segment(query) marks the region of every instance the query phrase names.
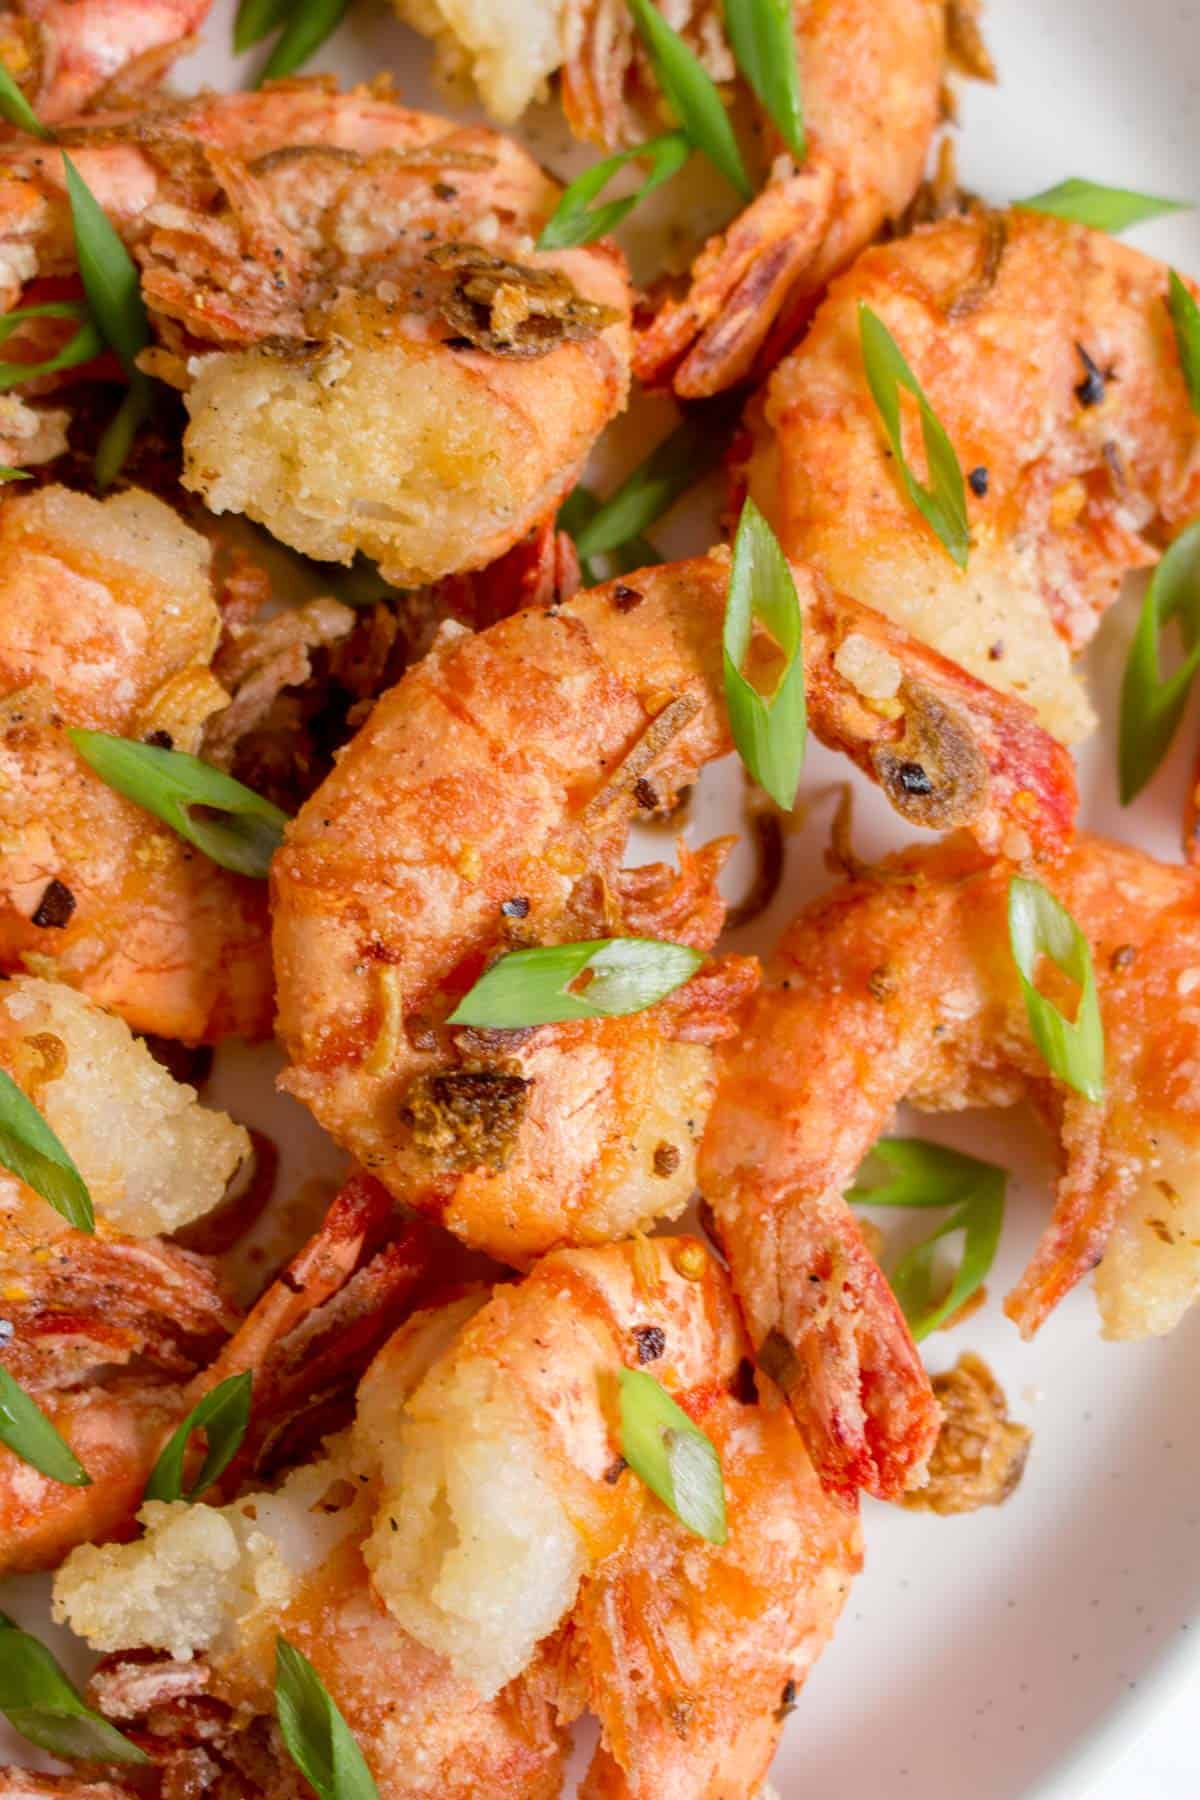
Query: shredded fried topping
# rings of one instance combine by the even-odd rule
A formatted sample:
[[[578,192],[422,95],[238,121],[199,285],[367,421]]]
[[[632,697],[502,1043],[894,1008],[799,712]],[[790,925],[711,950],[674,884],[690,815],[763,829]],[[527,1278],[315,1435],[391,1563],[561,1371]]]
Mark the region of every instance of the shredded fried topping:
[[[439,245],[428,253],[428,260],[452,277],[438,301],[443,316],[468,343],[497,354],[530,358],[545,355],[562,341],[585,341],[619,319],[619,314],[613,309],[582,299],[569,279],[560,270],[534,268],[506,260],[467,242]]]
[[[1006,1396],[981,1357],[966,1351],[952,1370],[933,1376],[932,1387],[945,1416],[929,1464],[927,1485],[904,1495],[904,1504],[914,1510],[930,1510],[942,1515],[967,1512],[1006,1501],[1019,1485],[1032,1443],[1032,1431],[1008,1417]]]

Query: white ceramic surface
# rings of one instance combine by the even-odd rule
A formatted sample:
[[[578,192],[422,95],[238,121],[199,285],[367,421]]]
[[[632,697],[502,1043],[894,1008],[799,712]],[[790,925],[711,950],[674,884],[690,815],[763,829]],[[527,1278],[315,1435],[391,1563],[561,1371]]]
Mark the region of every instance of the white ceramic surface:
[[[1080,1800],[1100,1777],[1105,1800],[1173,1800],[1200,1787],[1200,1753],[1184,1744],[1187,1702],[1172,1708],[1171,1787],[1162,1786],[1137,1753],[1122,1760],[1136,1734],[1179,1683],[1200,1686],[1200,1437],[1189,1379],[1200,1350],[1200,1312],[1168,1341],[1134,1347],[1101,1344],[1089,1293],[1074,1294],[1031,1346],[1023,1345],[997,1305],[1047,1216],[1050,1146],[1024,1112],[921,1122],[918,1130],[1002,1162],[1014,1170],[1009,1220],[986,1311],[928,1346],[931,1367],[943,1367],[967,1346],[983,1351],[1006,1386],[1013,1411],[1035,1429],[1033,1456],[1020,1491],[1004,1508],[948,1521],[867,1505],[867,1563],[835,1641],[815,1672],[788,1729],[772,1781],[786,1800]],[[1023,0],[989,0],[987,32],[1003,78],[996,89],[964,89],[959,159],[966,184],[995,199],[1033,192],[1071,173],[1183,197],[1200,191],[1200,0]],[[1114,697],[1135,608],[1132,595],[1108,618],[1088,664],[1105,729],[1081,761],[1085,821],[1169,857],[1176,855],[1178,816],[1198,721],[1194,710],[1174,757],[1130,815],[1117,816],[1111,750]],[[221,1059],[212,1092],[248,1122],[268,1125],[288,1149],[282,1187],[337,1164],[299,1108],[272,1095],[257,1059],[238,1051]],[[349,78],[393,70],[404,98],[429,101],[426,48],[367,0],[357,0],[324,65]],[[830,784],[846,780],[846,765],[815,750],[804,783],[812,807],[790,843],[786,889],[748,947],[765,945],[803,898],[822,887]],[[217,0],[201,51],[181,68],[181,85],[232,85],[246,78],[227,53],[232,0]],[[1188,218],[1142,228],[1133,241],[1200,274],[1200,225]],[[857,782],[859,845],[873,851],[902,839],[876,795]],[[737,778],[728,770],[704,786],[693,815],[693,836],[728,822]],[[660,402],[613,434],[618,466],[633,462],[667,416]],[[0,1590],[0,1604],[45,1631],[44,1583],[25,1579]],[[671,551],[703,548],[709,527],[694,506],[657,534]],[[550,162],[561,159],[560,135],[550,118],[532,122],[531,140]]]

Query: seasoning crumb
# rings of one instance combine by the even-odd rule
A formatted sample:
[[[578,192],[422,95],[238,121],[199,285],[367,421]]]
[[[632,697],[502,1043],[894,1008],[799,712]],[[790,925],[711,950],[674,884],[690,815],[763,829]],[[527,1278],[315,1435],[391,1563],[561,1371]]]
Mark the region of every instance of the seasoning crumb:
[[[1130,967],[1136,959],[1137,953],[1135,946],[1126,944],[1116,948],[1112,953],[1110,959],[1110,969],[1115,972],[1124,970]]]
[[[644,810],[651,811],[656,810],[660,804],[660,799],[657,791],[651,782],[644,777],[639,777],[635,782],[633,788],[633,796],[637,805]]]
[[[1006,1501],[1019,1485],[1032,1443],[1032,1431],[1008,1417],[1007,1399],[985,1362],[971,1351],[961,1354],[954,1368],[933,1377],[932,1385],[945,1417],[930,1460],[927,1484],[904,1495],[903,1504],[912,1510],[930,1510],[942,1516],[968,1512]]]
[[[640,591],[624,583],[618,582],[612,590],[612,600],[618,611],[627,612],[636,608],[642,601],[644,597]]]
[[[35,927],[62,929],[68,924],[76,908],[76,900],[70,889],[57,878],[52,878],[45,888],[31,922]]]
[[[703,1246],[693,1241],[683,1244],[674,1256],[674,1265],[678,1273],[688,1280],[697,1281],[702,1279],[707,1270],[708,1256]]]
[[[666,1345],[665,1333],[660,1327],[652,1325],[634,1327],[633,1332],[639,1365],[658,1360],[664,1354]]]
[[[615,1485],[628,1465],[623,1457],[618,1457],[605,1472],[604,1481],[611,1486]]]
[[[681,1154],[677,1146],[661,1141],[656,1147],[653,1154],[653,1168],[655,1175],[665,1178],[674,1173],[680,1165]]]

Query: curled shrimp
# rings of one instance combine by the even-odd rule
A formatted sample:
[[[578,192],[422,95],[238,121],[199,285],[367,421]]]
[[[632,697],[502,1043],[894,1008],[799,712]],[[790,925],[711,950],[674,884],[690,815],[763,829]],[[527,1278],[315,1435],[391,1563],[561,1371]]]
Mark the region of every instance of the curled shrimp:
[[[713,395],[770,365],[795,337],[830,279],[851,262],[887,221],[901,216],[916,191],[939,115],[945,52],[945,0],[813,0],[792,10],[808,150],[801,164],[779,144],[766,187],[725,232],[713,237],[697,259],[683,299],[666,301],[638,337],[634,368],[643,383],[668,383],[685,399]],[[601,123],[612,115],[613,102],[586,63],[567,83],[567,104],[582,89],[587,116]],[[594,57],[603,40],[598,33],[589,46]]]
[[[53,126],[90,108],[128,101],[156,86],[206,17],[212,0],[8,0],[0,15],[0,59],[21,88],[40,120]]]
[[[1037,874],[1075,918],[1090,945],[1105,1033],[1105,1094],[1094,1104],[1055,1080],[1035,1049],[1008,944],[1006,901],[1011,865],[989,862],[962,840],[905,853],[835,891],[801,914],[786,935],[749,1020],[744,1065],[717,1093],[700,1174],[730,1243],[756,1211],[761,1245],[770,1246],[842,1193],[902,1099],[932,1111],[1030,1100],[1049,1121],[1059,1144],[1061,1167],[1053,1218],[1005,1308],[1025,1336],[1032,1336],[1061,1298],[1092,1269],[1103,1331],[1109,1338],[1139,1338],[1171,1330],[1200,1286],[1199,1215],[1194,1171],[1199,1124],[1195,1081],[1200,973],[1200,877],[1111,842],[1085,837]],[[755,1337],[770,1325],[770,1249],[763,1252]],[[757,1304],[742,1274],[740,1291],[753,1319]],[[1049,990],[1069,1009],[1065,988]]]
[[[0,1066],[32,1100],[72,1157],[91,1194],[98,1228],[90,1235],[68,1224],[38,1194],[7,1172],[0,1181],[0,1303],[7,1328],[0,1342],[0,1362],[50,1417],[88,1473],[91,1485],[73,1489],[44,1476],[6,1447],[0,1449],[0,1565],[7,1569],[53,1566],[75,1544],[129,1527],[161,1436],[180,1416],[187,1379],[210,1359],[234,1323],[229,1305],[206,1262],[162,1240],[212,1209],[250,1147],[248,1134],[221,1113],[199,1105],[193,1090],[174,1081],[120,1021],[62,984],[19,976],[0,985]]]
[[[888,616],[982,681],[1027,700],[1049,732],[1069,743],[1091,728],[1091,707],[1071,671],[1071,657],[1088,641],[1128,571],[1155,560],[1158,544],[1200,511],[1200,423],[1191,407],[1166,307],[1167,268],[1097,232],[1033,213],[973,211],[866,252],[832,288],[803,343],[780,366],[751,412],[750,492],[772,521],[789,556],[809,559],[833,584]],[[893,335],[954,447],[966,481],[971,542],[968,567],[960,572],[905,494],[866,380],[860,348],[858,308],[865,302]]]
[[[720,959],[654,1009],[626,1017],[499,1032],[447,1026],[448,1015],[494,955],[507,948],[632,933],[711,946],[724,915],[714,884],[725,846],[682,852],[679,869],[619,867],[631,819],[646,808],[666,809],[706,763],[730,749],[720,651],[729,560],[719,555],[643,571],[547,610],[531,608],[476,635],[447,626],[432,652],[383,697],[332,773],[300,811],[273,863],[273,926],[281,1034],[292,1063],[281,1082],[398,1197],[433,1214],[468,1241],[518,1265],[560,1242],[600,1242],[681,1210],[694,1186],[695,1147],[712,1094],[712,1050],[755,976],[746,959]],[[921,651],[904,710],[890,720],[866,709],[836,666],[848,635],[906,654],[895,629],[797,570],[808,618],[806,664],[813,726],[859,759],[922,822],[969,820],[989,840],[1019,819],[1052,845],[1069,823],[1073,792],[1066,755],[1029,724],[1024,784],[1011,782],[1011,744],[940,660]],[[928,812],[929,794],[908,797],[902,776],[913,733],[909,713],[939,727],[945,776],[926,784],[946,801],[943,815]]]
[[[160,344],[147,361],[182,389],[189,414],[182,479],[216,512],[244,512],[305,555],[347,563],[364,551],[399,585],[414,586],[492,562],[558,506],[607,421],[624,405],[629,380],[629,287],[622,257],[610,246],[541,254],[532,247],[560,192],[523,149],[495,133],[408,110],[366,88],[343,94],[317,79],[178,105],[68,133],[83,175],[142,263],[142,289]],[[29,149],[0,192],[0,222],[8,216],[8,256],[29,276],[57,271],[71,259],[58,152]]]
[[[270,1662],[277,1631],[308,1654],[357,1736],[386,1800],[429,1794],[558,1794],[562,1778],[563,1723],[589,1704],[598,1711],[603,1741],[584,1792],[700,1800],[748,1800],[759,1791],[789,1703],[833,1627],[861,1555],[856,1509],[822,1492],[792,1421],[767,1381],[757,1391],[732,1296],[718,1264],[694,1240],[654,1240],[550,1256],[521,1285],[474,1293],[411,1319],[380,1352],[360,1387],[355,1425],[321,1464],[296,1471],[276,1493],[254,1493],[224,1508],[150,1506],[138,1545],[77,1553],[56,1584],[56,1611],[97,1646],[114,1652],[151,1647],[194,1661],[102,1667],[93,1691],[111,1717],[140,1719],[171,1690],[240,1708],[242,1737],[215,1735],[219,1755],[247,1754],[270,1709]],[[620,1369],[652,1368],[720,1452],[729,1539],[719,1546],[693,1538],[620,1461],[615,1393]],[[455,1529],[440,1533],[426,1503],[432,1495]],[[186,1740],[187,1709],[159,1727]]]
[[[0,967],[50,972],[118,1012],[137,1029],[195,1042],[237,1035],[261,1038],[270,1028],[272,997],[265,950],[267,927],[265,885],[221,869],[144,810],[117,794],[81,761],[64,730],[71,725],[153,740],[195,753],[204,725],[229,699],[209,667],[221,626],[209,579],[209,546],[162,502],[135,489],[102,502],[56,487],[0,500]]]

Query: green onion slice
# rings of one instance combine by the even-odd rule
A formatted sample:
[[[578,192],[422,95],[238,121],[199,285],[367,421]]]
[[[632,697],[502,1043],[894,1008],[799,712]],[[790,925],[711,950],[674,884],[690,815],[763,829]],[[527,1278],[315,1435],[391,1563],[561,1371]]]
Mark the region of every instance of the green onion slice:
[[[6,1369],[0,1368],[0,1440],[19,1457],[47,1477],[65,1486],[84,1487],[91,1485],[91,1478],[51,1421]]]
[[[38,1639],[21,1630],[11,1618],[0,1612],[0,1709],[15,1729],[30,1742],[57,1757],[108,1763],[148,1764],[150,1758],[84,1701],[49,1651]]]
[[[80,365],[100,355],[104,348],[104,341],[83,304],[75,301],[61,301],[15,309],[0,317],[0,343],[4,342],[18,327],[22,321],[33,318],[72,318],[79,321],[79,328],[61,349],[48,359],[36,364],[0,362],[0,394],[37,377]]]
[[[691,154],[692,145],[684,131],[674,131],[610,156],[588,169],[566,188],[536,243],[539,250],[556,250],[588,244],[609,234],[647,196],[677,173]],[[637,192],[598,207],[591,205],[620,169],[632,161],[649,161],[651,171]]]
[[[206,1394],[175,1431],[161,1453],[147,1483],[143,1497],[148,1500],[195,1502],[225,1471],[240,1446],[249,1422],[252,1393],[252,1373],[247,1371],[226,1378]],[[207,1450],[195,1482],[185,1493],[183,1485],[184,1458],[191,1435],[201,1430],[206,1434]]]
[[[621,1454],[633,1471],[691,1532],[719,1546],[727,1541],[725,1494],[721,1463],[715,1447],[653,1377],[641,1370],[622,1368],[619,1372]]]
[[[628,0],[634,21],[648,53],[658,82],[682,129],[696,149],[704,153],[747,202],[752,198],[752,189],[744,167],[733,129],[716,87],[698,59],[649,0]]]
[[[68,727],[67,734],[79,754],[109,786],[152,813],[221,866],[248,877],[266,878],[274,852],[282,841],[288,815],[240,783],[196,757],[106,733]]]
[[[276,1639],[275,1707],[279,1725],[288,1753],[321,1800],[378,1800],[377,1786],[358,1745],[343,1716],[308,1658],[282,1637]]]
[[[137,268],[105,213],[81,177],[69,155],[63,156],[78,263],[92,318],[107,343],[115,351],[131,380],[137,372],[134,359],[149,342],[151,335]]]
[[[111,485],[125,463],[138,429],[154,412],[154,398],[152,385],[144,375],[138,372],[131,383],[120,406],[103,433],[94,458],[94,470],[97,486],[103,491]]]
[[[29,480],[33,478],[30,472],[11,468],[0,464],[0,483],[15,480]]]
[[[90,1194],[83,1179],[65,1147],[21,1088],[4,1072],[0,1070],[0,1164],[22,1180],[74,1227],[86,1233],[94,1232],[94,1214]]]
[[[1016,209],[1045,214],[1115,235],[1136,224],[1162,216],[1192,209],[1190,203],[1148,195],[1136,191],[1102,185],[1073,176],[1036,195],[1012,203]]]
[[[1163,554],[1149,581],[1122,680],[1118,741],[1118,773],[1121,804],[1128,804],[1151,779],[1166,755],[1183,716],[1200,661],[1200,524],[1199,520],[1187,528]],[[1184,660],[1170,677],[1162,678],[1160,659],[1161,633],[1172,617],[1178,620],[1185,648]]]
[[[322,46],[338,27],[347,9],[349,0],[301,0],[285,12],[287,21],[255,86],[269,80],[280,79],[295,72]]]
[[[908,496],[930,525],[955,563],[964,570],[968,564],[969,534],[964,483],[959,462],[951,441],[927,400],[920,385],[887,327],[871,308],[859,302],[860,345],[866,377],[893,452],[899,464]],[[930,479],[928,487],[916,478],[903,451],[899,390],[903,387],[915,398],[919,409],[924,450]]]
[[[1181,367],[1193,410],[1200,416],[1200,308],[1188,289],[1177,273],[1172,269],[1169,278],[1168,308],[1174,331]]]
[[[994,1260],[1003,1226],[1007,1172],[993,1165],[921,1139],[883,1139],[876,1145],[866,1166],[877,1160],[889,1171],[886,1179],[874,1181],[860,1177],[847,1196],[852,1203],[905,1208],[953,1208],[946,1220],[929,1236],[904,1254],[888,1277],[917,1342],[930,1334],[971,1298],[986,1278]],[[949,1286],[939,1300],[934,1297],[936,1247],[940,1240],[959,1231],[964,1234],[963,1251]]]
[[[1104,1095],[1104,1038],[1090,946],[1070,913],[1039,881],[1014,875],[1009,886],[1008,919],[1011,950],[1025,998],[1030,1027],[1039,1052],[1052,1072],[1087,1099],[1098,1102]],[[1034,985],[1037,960],[1044,954],[1080,988],[1076,1019],[1071,1023]]]
[[[617,552],[640,536],[675,504],[678,499],[719,463],[729,443],[737,416],[726,402],[689,411],[676,428],[629,475],[614,494],[572,534],[582,559]]]
[[[772,529],[752,500],[746,500],[735,538],[732,569],[724,622],[724,680],[727,706],[734,743],[749,773],[782,809],[793,809],[806,749],[806,711],[801,608],[791,571]],[[756,617],[771,634],[785,659],[772,694],[763,695],[742,672]]]
[[[0,61],[0,115],[16,128],[42,139],[49,139],[53,134],[38,119],[26,97],[5,65]]]
[[[265,37],[283,25],[293,0],[240,0],[233,27],[233,46],[235,53],[240,54],[251,48]]]
[[[580,484],[574,488],[561,507],[557,517],[557,527],[568,534],[578,544],[578,537],[602,509],[602,503],[586,485]],[[613,577],[661,564],[664,559],[649,540],[639,535],[629,539],[606,554],[608,573]],[[598,585],[605,577],[593,559],[580,555],[579,561],[582,580],[587,587]]]
[[[797,163],[802,163],[807,152],[791,0],[725,0],[725,22],[733,53],[741,71],[772,120]]]
[[[702,954],[686,945],[652,939],[610,938],[520,949],[502,956],[487,969],[450,1016],[449,1023],[511,1029],[558,1022],[628,1015],[648,1009],[689,979],[703,962]],[[586,987],[572,992],[572,985],[587,974]]]

